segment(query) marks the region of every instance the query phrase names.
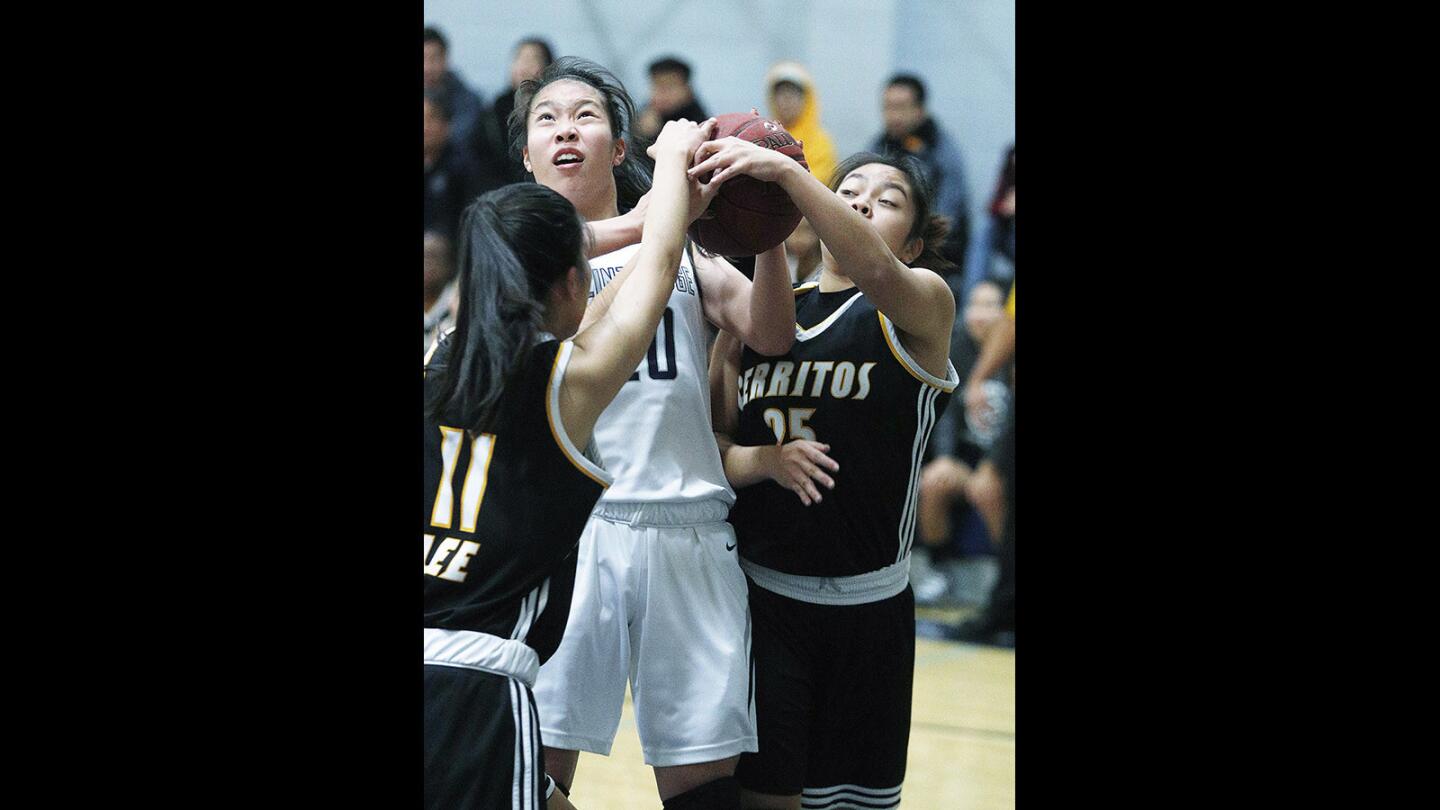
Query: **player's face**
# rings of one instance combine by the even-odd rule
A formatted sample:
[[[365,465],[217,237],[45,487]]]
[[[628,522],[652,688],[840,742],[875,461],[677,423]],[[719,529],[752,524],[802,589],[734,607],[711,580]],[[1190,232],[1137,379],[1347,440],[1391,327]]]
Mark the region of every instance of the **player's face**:
[[[583,195],[578,193],[612,182],[612,168],[624,160],[624,142],[612,136],[607,110],[600,92],[588,84],[572,80],[560,80],[548,85],[537,94],[529,112],[526,145],[522,153],[526,168],[533,173],[537,182],[559,192],[574,202]]]
[[[914,220],[913,191],[905,174],[894,168],[883,164],[866,164],[850,172],[839,185],[836,194],[863,216],[875,228],[892,252],[903,261],[909,262],[920,252],[916,244],[907,244],[907,237]]]
[[[427,89],[436,87],[439,83],[447,69],[447,59],[444,49],[436,42],[424,43],[423,82]]]
[[[985,282],[973,287],[964,310],[964,324],[968,334],[978,342],[983,342],[986,335],[1001,313],[1001,293],[999,287],[989,282]]]

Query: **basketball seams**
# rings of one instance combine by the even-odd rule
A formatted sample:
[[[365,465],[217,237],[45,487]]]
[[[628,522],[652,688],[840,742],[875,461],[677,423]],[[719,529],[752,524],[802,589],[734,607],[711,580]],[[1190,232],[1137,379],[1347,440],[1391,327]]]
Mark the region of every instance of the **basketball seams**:
[[[779,183],[767,183],[743,174],[725,182],[711,206],[712,218],[696,220],[689,230],[690,237],[704,248],[718,255],[756,255],[780,243],[797,227],[802,215]],[[778,123],[751,113],[729,113],[717,117],[716,138],[736,137],[779,152],[797,161],[808,170],[801,144]],[[782,230],[786,236],[774,238]]]

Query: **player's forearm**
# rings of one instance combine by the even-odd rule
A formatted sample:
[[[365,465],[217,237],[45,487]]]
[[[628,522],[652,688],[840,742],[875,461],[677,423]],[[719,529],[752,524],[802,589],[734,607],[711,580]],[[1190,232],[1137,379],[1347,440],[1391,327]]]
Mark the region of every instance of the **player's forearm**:
[[[794,342],[795,326],[795,309],[784,243],[756,256],[754,276],[749,295],[750,334],[744,342],[760,354],[770,356],[780,355],[790,350]]]
[[[869,227],[863,216],[797,163],[782,170],[780,183],[809,222],[821,241],[844,268],[847,276],[864,290],[867,285],[874,283],[895,265],[897,259],[873,227]]]
[[[774,467],[780,449],[779,445],[745,446],[735,444],[726,436],[716,433],[717,443],[720,447],[725,475],[731,486],[737,488],[744,487],[772,479]]]
[[[643,220],[632,215],[633,211],[619,216],[603,220],[598,220],[587,223],[592,237],[591,242],[586,251],[586,257],[591,258],[611,252],[640,241],[643,234]]]

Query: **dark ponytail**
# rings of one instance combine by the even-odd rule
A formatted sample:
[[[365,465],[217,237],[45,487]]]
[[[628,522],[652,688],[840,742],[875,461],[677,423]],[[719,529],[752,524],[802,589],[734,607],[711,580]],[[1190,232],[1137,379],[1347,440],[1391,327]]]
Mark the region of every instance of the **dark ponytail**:
[[[456,325],[450,337],[447,363],[430,369],[439,378],[426,405],[426,414],[439,421],[477,431],[489,427],[497,405],[525,350],[538,341],[544,328],[548,290],[574,266],[589,268],[584,258],[585,229],[573,205],[559,193],[531,182],[502,187],[482,195],[463,213],[457,260],[460,271]]]
[[[861,152],[848,157],[838,165],[831,177],[828,186],[834,193],[847,175],[864,165],[879,164],[891,167],[904,174],[911,189],[910,200],[914,217],[905,242],[920,238],[923,243],[922,253],[906,264],[912,267],[923,267],[944,275],[959,268],[939,252],[951,228],[950,217],[933,213],[935,191],[924,166],[913,156],[902,153],[889,153],[884,156],[868,152]]]
[[[576,56],[564,56],[550,63],[538,78],[524,80],[515,91],[514,106],[507,123],[511,157],[518,162],[527,138],[530,108],[537,94],[547,85],[562,80],[578,81],[594,88],[604,101],[612,135],[615,140],[625,140],[627,146],[625,156],[621,164],[613,168],[617,191],[617,208],[619,213],[629,212],[653,184],[653,167],[644,151],[632,136],[632,123],[636,115],[635,104],[622,83],[615,75],[597,63]]]

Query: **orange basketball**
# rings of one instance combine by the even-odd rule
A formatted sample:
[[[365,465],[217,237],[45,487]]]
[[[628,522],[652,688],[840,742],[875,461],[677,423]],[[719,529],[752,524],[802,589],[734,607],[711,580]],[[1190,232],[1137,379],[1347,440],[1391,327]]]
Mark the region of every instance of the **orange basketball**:
[[[703,217],[695,221],[688,230],[690,238],[710,252],[725,256],[751,256],[767,251],[784,241],[799,223],[802,214],[779,184],[741,175],[725,181]],[[718,115],[715,138],[734,136],[780,152],[796,160],[808,170],[801,145],[777,122],[749,112]]]

